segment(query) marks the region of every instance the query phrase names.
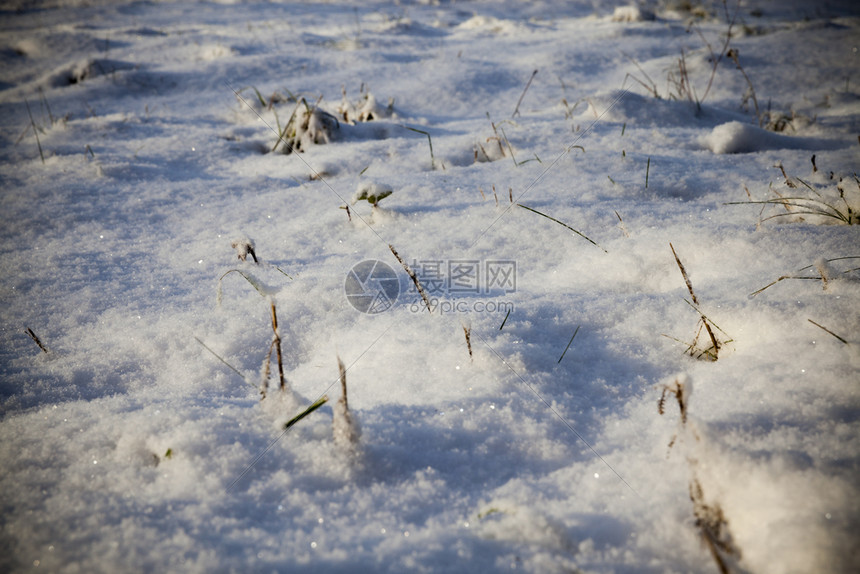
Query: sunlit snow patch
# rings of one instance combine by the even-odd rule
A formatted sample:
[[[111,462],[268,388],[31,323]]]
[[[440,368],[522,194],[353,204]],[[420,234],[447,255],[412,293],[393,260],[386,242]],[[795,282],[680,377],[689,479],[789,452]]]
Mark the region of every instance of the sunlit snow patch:
[[[745,124],[737,121],[732,121],[716,126],[704,139],[705,146],[716,154],[745,153],[768,150],[783,149],[821,149],[823,143],[819,140],[810,140],[780,135],[749,124]]]

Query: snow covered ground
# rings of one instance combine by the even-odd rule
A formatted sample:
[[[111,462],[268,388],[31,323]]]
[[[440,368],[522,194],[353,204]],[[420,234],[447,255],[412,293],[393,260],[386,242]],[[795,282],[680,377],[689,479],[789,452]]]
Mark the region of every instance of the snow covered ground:
[[[860,143],[860,12],[847,1],[644,2],[534,1],[304,3],[20,1],[5,3],[0,26],[0,570],[70,572],[692,572],[852,572],[860,562],[860,400],[860,225]],[[275,305],[287,392],[279,391],[271,306]],[[343,418],[338,358],[346,370],[351,428]],[[421,283],[434,309],[429,313],[394,250]],[[329,401],[284,431],[285,423],[325,394]],[[259,395],[267,362],[270,368],[266,399]]]

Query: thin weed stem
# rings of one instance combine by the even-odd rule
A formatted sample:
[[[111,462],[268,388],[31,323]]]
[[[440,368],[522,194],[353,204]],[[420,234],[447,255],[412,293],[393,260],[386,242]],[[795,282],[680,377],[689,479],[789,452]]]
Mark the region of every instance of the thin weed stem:
[[[32,115],[31,109],[28,102],[25,98],[25,103],[33,132],[35,136],[36,141],[42,163],[45,164],[45,159],[41,145],[36,125]]]
[[[501,331],[506,323],[511,312],[511,309],[508,309],[508,310],[503,321],[500,326],[499,329]]]
[[[650,155],[647,160],[646,169],[645,186],[646,190],[648,187],[650,170],[650,166],[651,160]]]
[[[205,344],[202,340],[195,336],[194,339],[204,348],[235,373],[247,383],[253,385],[242,373],[213,350]]]
[[[286,383],[283,370],[281,340],[278,329],[278,323],[275,304],[273,300],[271,303],[271,312],[272,326],[274,334],[274,339],[272,345],[275,347],[278,368],[279,380],[279,387],[282,392],[286,389]]]
[[[406,264],[391,244],[388,244],[389,248],[392,253],[405,270],[415,286],[422,298],[429,313],[432,313],[432,309],[430,301],[424,289],[413,270]]]
[[[604,248],[588,237],[581,232],[558,220],[550,216],[525,205],[518,203],[516,205],[522,208],[546,218],[559,224],[573,232],[581,237],[599,248],[605,252],[608,253]]]
[[[699,303],[688,275],[680,259],[674,249],[673,245],[670,243],[670,248],[684,279],[693,302],[691,305],[700,314],[700,319],[711,341],[713,350],[713,360],[717,360],[720,345],[712,329],[710,320],[703,314],[699,308]]]
[[[559,365],[563,358],[570,347],[580,328],[580,326],[577,326],[572,336],[560,357],[559,358],[557,362]]]
[[[435,161],[435,157],[433,152],[432,141],[430,134],[426,131],[415,128],[401,124],[401,127],[414,132],[425,135],[427,137],[428,141],[431,159],[431,166],[434,170],[436,165]]]
[[[469,355],[471,361],[473,358],[473,354],[471,342],[471,328],[464,325],[463,327],[467,348]]]
[[[535,76],[536,76],[539,70],[535,69],[529,79],[517,103],[514,111],[512,114],[511,119],[520,114],[519,113],[519,108],[521,103]]]
[[[823,330],[837,339],[843,343],[847,345],[849,342],[829,329],[812,320],[813,319],[808,319],[809,322]]]

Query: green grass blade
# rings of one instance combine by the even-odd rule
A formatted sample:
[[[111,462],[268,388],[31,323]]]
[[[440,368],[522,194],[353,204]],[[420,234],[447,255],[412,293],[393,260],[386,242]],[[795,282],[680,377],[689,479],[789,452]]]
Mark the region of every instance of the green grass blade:
[[[284,426],[284,430],[288,430],[293,426],[327,402],[328,398],[327,396],[323,396],[308,407],[303,411],[288,421]]]

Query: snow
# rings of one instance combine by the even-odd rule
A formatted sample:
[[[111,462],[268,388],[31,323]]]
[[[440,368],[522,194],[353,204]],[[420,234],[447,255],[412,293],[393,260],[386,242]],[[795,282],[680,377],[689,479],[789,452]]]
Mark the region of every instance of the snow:
[[[706,539],[732,572],[853,572],[860,559],[858,376],[860,372],[858,238],[860,131],[860,15],[852,2],[743,1],[731,30],[742,71],[727,57],[711,69],[729,26],[722,3],[493,1],[372,3],[284,2],[125,2],[46,0],[7,3],[0,21],[0,215],[0,570],[70,572],[715,572],[718,567]],[[362,306],[363,289],[396,301]],[[285,430],[285,424],[324,396],[327,402]],[[428,307],[391,248],[422,284]],[[679,83],[682,52],[692,93]],[[278,390],[277,339],[286,390]]]
[[[826,148],[826,144],[807,141],[801,138],[785,136],[768,131],[753,125],[732,121],[715,127],[705,140],[708,148],[716,154],[737,153],[746,153],[769,150],[792,149],[801,149],[818,150]]]

